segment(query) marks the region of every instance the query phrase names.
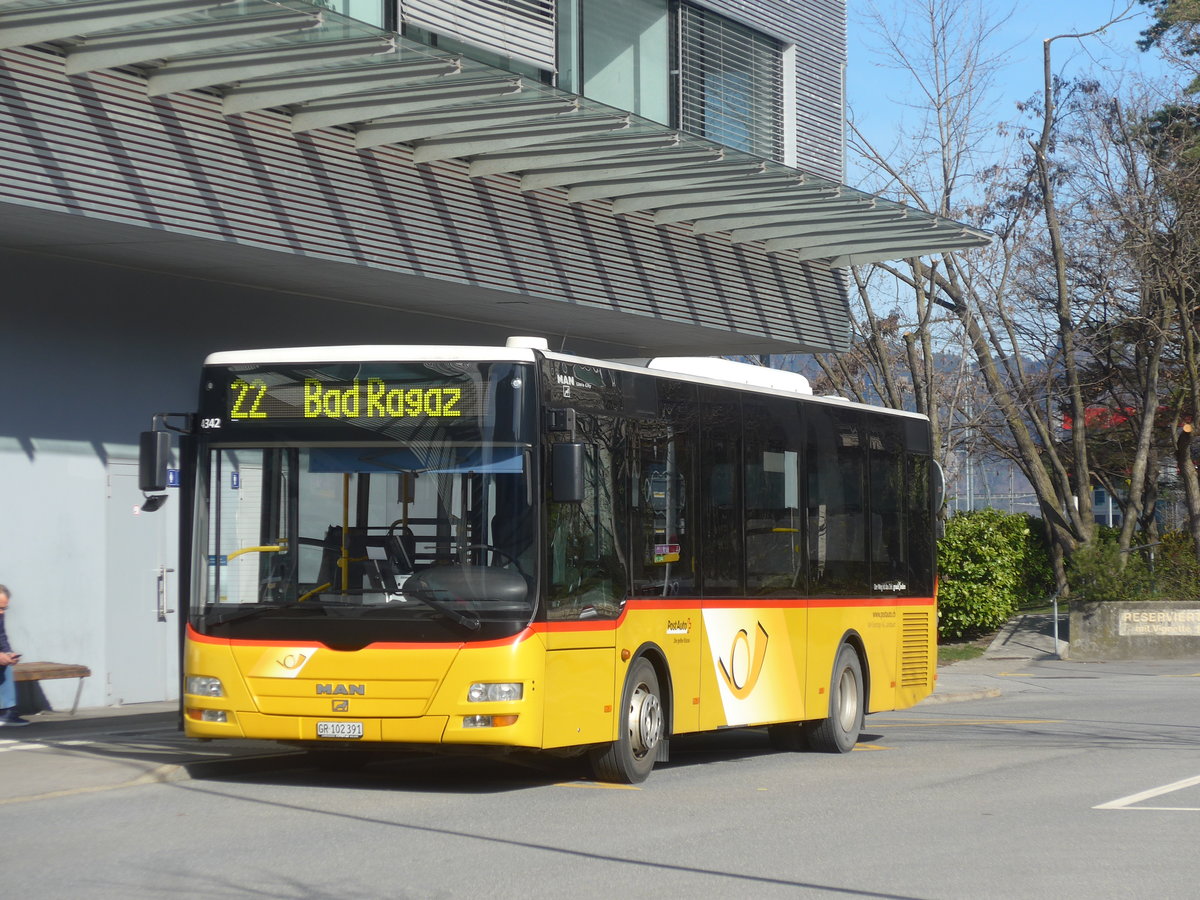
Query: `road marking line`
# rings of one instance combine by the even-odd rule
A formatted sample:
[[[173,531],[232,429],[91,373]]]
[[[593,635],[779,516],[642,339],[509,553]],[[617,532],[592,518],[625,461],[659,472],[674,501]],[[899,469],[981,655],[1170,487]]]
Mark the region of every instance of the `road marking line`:
[[[580,781],[570,782],[556,783],[555,786],[563,787],[586,788],[614,789],[625,790],[641,790],[641,788],[634,785]]]
[[[1133,804],[1169,793],[1180,790],[1200,784],[1200,776],[1193,777],[1131,795],[1092,807],[1096,809],[1171,809],[1185,811],[1197,811],[1197,808],[1181,807],[1135,807]]]
[[[0,752],[5,752],[19,750],[51,749],[69,746],[84,746],[93,744],[93,741],[85,740],[64,740],[51,743],[37,742],[22,742],[18,741],[6,742],[0,742]]]
[[[100,785],[55,790],[39,794],[0,799],[0,806],[92,793],[102,792],[149,784],[174,782],[187,779],[186,769],[181,765],[165,764],[134,778],[118,784]]]
[[[868,722],[870,728],[940,727],[949,726],[1005,725],[1044,724],[1057,724],[1063,720],[977,720],[959,721],[949,720],[951,721],[927,722],[898,722],[890,723]]]

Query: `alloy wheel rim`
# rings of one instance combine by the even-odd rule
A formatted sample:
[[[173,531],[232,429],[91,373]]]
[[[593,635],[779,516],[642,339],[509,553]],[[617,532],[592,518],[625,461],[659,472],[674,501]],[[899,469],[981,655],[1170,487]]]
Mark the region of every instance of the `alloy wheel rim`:
[[[656,748],[660,740],[662,732],[662,708],[658,697],[642,682],[633,691],[629,713],[629,738],[634,755],[638,758],[642,758]]]
[[[858,715],[858,699],[857,682],[853,672],[850,668],[845,668],[842,673],[839,682],[838,711],[838,722],[843,732],[849,733],[854,729]]]

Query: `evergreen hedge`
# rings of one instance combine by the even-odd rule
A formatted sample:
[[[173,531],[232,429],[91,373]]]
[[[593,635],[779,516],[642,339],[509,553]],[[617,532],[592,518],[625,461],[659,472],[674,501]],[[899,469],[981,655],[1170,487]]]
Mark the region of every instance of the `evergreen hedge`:
[[[988,508],[956,514],[947,521],[944,537],[939,541],[939,635],[942,639],[968,639],[998,629],[1021,607],[1041,602],[1053,592],[1053,574],[1040,520],[1025,514],[1011,514]]]

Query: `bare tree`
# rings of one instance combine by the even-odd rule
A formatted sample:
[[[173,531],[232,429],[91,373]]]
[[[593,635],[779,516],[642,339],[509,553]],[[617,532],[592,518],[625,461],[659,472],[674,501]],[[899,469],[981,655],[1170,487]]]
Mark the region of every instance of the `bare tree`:
[[[1052,544],[1058,585],[1066,586],[1065,557],[1094,536],[1088,437],[1088,397],[1091,390],[1080,363],[1088,357],[1090,309],[1099,294],[1079,291],[1070,262],[1067,227],[1087,204],[1087,196],[1071,189],[1059,196],[1071,173],[1057,145],[1064,126],[1061,116],[1075,108],[1062,102],[1086,87],[1054,78],[1050,52],[1056,40],[1080,39],[1104,30],[1051,37],[1044,42],[1044,88],[1039,102],[1025,107],[1039,122],[1032,130],[997,130],[988,108],[988,88],[1003,56],[982,53],[996,24],[988,7],[935,0],[910,0],[900,27],[888,22],[876,30],[894,60],[919,87],[927,112],[915,136],[917,149],[905,157],[875,146],[852,124],[852,146],[881,173],[882,187],[931,212],[985,221],[997,236],[991,249],[874,267],[910,292],[909,331],[901,364],[885,367],[878,363],[887,335],[871,331],[881,322],[894,329],[894,318],[863,314],[861,355],[884,386],[879,395],[890,399],[903,392],[886,388],[901,372],[933,417],[967,424],[1020,469],[1032,486]],[[981,416],[939,406],[929,385],[937,379],[935,342],[960,341],[987,393]],[[873,276],[858,275],[857,285],[872,284]],[[972,392],[958,389],[952,393],[963,399]],[[1072,427],[1064,430],[1064,412]]]

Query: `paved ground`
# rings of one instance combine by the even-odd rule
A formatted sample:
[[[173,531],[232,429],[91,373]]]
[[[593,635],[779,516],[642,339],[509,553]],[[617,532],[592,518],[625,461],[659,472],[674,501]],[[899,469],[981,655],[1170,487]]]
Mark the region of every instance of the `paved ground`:
[[[1067,618],[1065,611],[1059,617],[1057,646],[1053,615],[1023,615],[1015,617],[999,632],[981,657],[939,667],[937,684],[934,694],[922,702],[926,704],[985,698],[999,696],[1003,691],[1005,681],[1003,673],[1012,671],[1021,661],[1063,658],[1067,655]]]
[[[47,712],[28,717],[34,724],[24,728],[0,728],[0,806],[63,794],[106,790],[126,785],[158,781],[178,781],[215,773],[241,771],[257,766],[277,768],[293,760],[302,765],[304,756],[272,742],[234,741],[203,743],[185,738],[178,727],[176,703],[164,702],[79,710],[74,716],[67,712]],[[1019,616],[998,634],[983,657],[940,667],[935,693],[923,703],[932,704],[999,696],[1005,688],[1004,673],[1023,660],[1055,658],[1051,616]]]

